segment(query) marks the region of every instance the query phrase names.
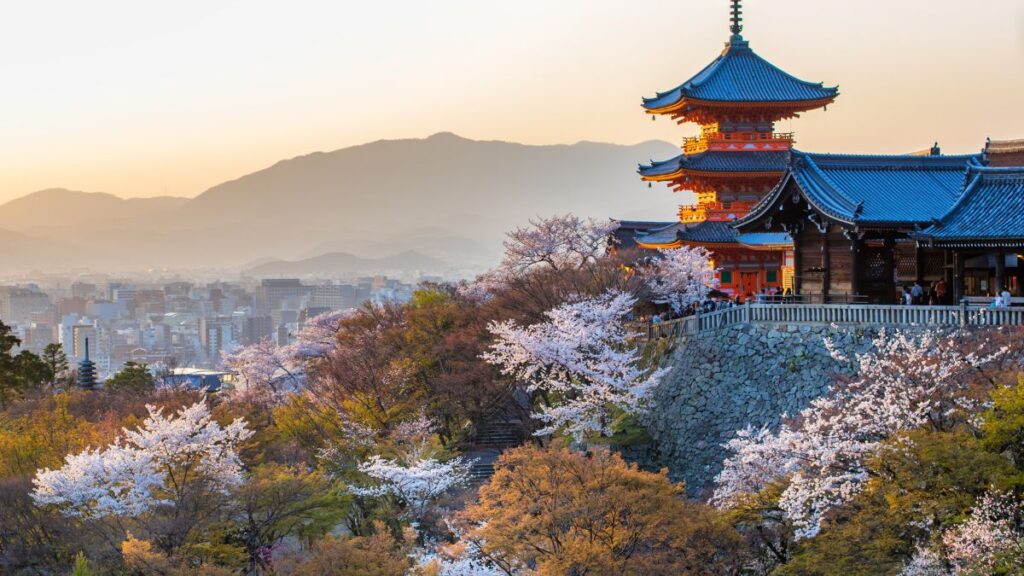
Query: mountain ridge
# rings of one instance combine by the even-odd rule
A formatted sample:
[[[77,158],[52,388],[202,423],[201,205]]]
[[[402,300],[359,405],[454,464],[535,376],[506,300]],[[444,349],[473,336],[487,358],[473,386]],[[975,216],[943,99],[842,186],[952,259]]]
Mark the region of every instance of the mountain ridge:
[[[68,258],[57,258],[47,244],[82,246],[73,262],[77,265],[115,270],[161,267],[180,269],[218,267],[230,270],[243,270],[243,263],[270,255],[290,261],[338,250],[375,258],[413,249],[458,268],[490,266],[498,258],[504,233],[532,217],[571,212],[581,216],[649,219],[674,213],[677,201],[663,191],[649,192],[634,172],[637,163],[678,154],[678,148],[660,140],[626,145],[582,141],[574,144],[541,145],[492,140],[473,140],[443,131],[426,138],[384,139],[330,151],[319,151],[280,160],[264,168],[211,187],[193,198],[165,197],[124,199],[108,194],[49,188],[0,205],[0,228],[31,235],[39,256],[35,261],[43,268],[65,267]],[[0,262],[0,273],[13,270]]]

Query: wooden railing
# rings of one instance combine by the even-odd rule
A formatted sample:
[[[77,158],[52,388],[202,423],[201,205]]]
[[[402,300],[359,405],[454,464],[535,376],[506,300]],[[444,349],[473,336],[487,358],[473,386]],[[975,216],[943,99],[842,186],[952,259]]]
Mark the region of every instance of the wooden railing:
[[[772,149],[789,149],[795,141],[793,133],[782,133],[747,131],[729,132],[705,131],[699,136],[683,138],[683,151],[687,154],[693,154],[703,152],[709,149],[726,149],[729,145],[751,143],[770,143],[774,145]]]
[[[704,314],[700,314],[654,324],[638,325],[636,332],[646,335],[648,339],[697,335],[741,323],[784,324],[826,324],[900,327],[905,326],[963,327],[974,326],[1024,326],[1024,307],[997,308],[965,305],[954,306],[848,305],[844,304],[748,304]]]

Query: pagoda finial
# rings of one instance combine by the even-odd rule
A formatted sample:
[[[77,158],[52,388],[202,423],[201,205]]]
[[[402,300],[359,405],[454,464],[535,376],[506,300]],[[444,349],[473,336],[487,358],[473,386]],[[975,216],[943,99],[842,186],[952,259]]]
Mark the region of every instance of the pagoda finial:
[[[730,29],[734,38],[741,38],[741,33],[743,29],[742,22],[742,0],[731,0],[732,5],[731,12],[731,24]]]

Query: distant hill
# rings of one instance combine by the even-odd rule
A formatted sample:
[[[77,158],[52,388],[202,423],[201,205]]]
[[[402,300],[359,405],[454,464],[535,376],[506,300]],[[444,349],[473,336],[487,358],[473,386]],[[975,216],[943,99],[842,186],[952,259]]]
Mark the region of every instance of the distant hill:
[[[96,192],[83,192],[56,188],[35,192],[0,205],[0,227],[16,231],[51,230],[67,227],[79,228],[111,225],[120,221],[127,221],[164,216],[176,210],[188,202],[188,198],[163,197],[123,199],[111,194]]]
[[[300,277],[310,276],[339,277],[357,274],[386,272],[442,271],[450,266],[446,262],[412,251],[408,251],[383,258],[363,258],[343,252],[328,253],[311,258],[294,261],[277,260],[263,263],[244,271],[246,275],[258,278],[268,278],[289,276]]]
[[[43,268],[64,266],[47,251],[46,242],[80,246],[75,263],[109,271],[146,268],[215,268],[240,272],[246,264],[266,257],[289,262],[337,251],[375,259],[412,250],[455,268],[492,265],[500,255],[503,233],[535,216],[572,212],[583,216],[648,219],[671,218],[679,200],[663,189],[649,190],[635,173],[637,163],[677,155],[677,147],[657,140],[629,146],[587,142],[568,145],[526,145],[497,141],[476,141],[445,132],[424,139],[384,140],[328,152],[318,152],[279,162],[267,168],[211,188],[193,199],[165,198],[123,200],[110,195],[54,190],[38,192],[0,206],[0,227],[37,237],[28,250],[39,249],[39,259],[27,258]],[[11,271],[0,261],[0,273]]]

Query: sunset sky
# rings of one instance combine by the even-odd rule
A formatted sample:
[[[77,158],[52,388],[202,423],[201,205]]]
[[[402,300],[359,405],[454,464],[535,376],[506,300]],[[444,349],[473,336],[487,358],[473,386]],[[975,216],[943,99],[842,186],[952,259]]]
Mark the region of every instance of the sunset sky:
[[[110,192],[121,196],[196,195],[211,186],[294,156],[387,138],[422,137],[445,130],[476,139],[498,139],[538,144],[591,140],[627,143],[659,138],[675,143],[696,128],[648,118],[639,109],[640,97],[678,85],[713,59],[728,36],[728,0],[554,0],[332,1],[155,1],[21,1],[6,5],[0,25],[0,158],[0,202],[48,187]],[[796,131],[799,148],[815,151],[896,153],[926,148],[937,140],[946,152],[978,151],[986,138],[1024,138],[1024,0],[747,0],[744,35],[761,55],[800,78],[840,85],[841,97],[827,112],[812,112],[779,128]]]

